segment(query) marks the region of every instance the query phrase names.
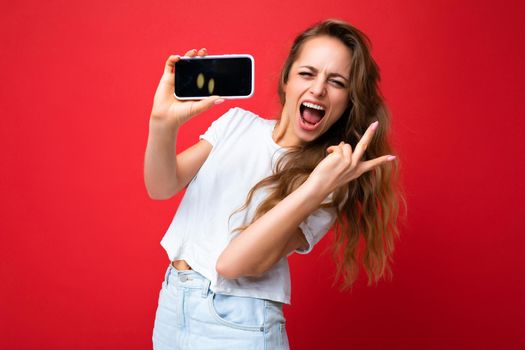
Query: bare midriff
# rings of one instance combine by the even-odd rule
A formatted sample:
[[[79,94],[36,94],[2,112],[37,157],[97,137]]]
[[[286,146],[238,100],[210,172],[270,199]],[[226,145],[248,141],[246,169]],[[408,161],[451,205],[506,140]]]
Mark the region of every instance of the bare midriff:
[[[192,269],[187,263],[185,260],[175,260],[172,262],[172,266],[178,270],[190,270]]]

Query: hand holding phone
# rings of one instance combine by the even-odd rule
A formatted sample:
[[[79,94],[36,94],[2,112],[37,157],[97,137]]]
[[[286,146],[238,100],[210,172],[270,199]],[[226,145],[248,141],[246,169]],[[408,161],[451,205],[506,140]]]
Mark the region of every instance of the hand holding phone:
[[[214,95],[198,101],[181,101],[175,98],[174,93],[174,67],[176,63],[182,59],[177,55],[171,55],[166,62],[163,74],[155,93],[151,115],[151,120],[157,124],[161,123],[163,128],[168,127],[179,127],[192,117],[207,110],[216,104],[223,102],[225,100],[218,96]],[[206,49],[196,50],[194,49],[186,52],[185,57],[193,57],[198,56],[202,57],[206,55]]]
[[[176,98],[180,100],[191,100],[202,99],[214,95],[218,95],[224,98],[232,99],[237,98],[248,98],[253,95],[254,85],[254,61],[252,56],[247,54],[237,54],[233,55],[223,55],[192,57],[184,57],[175,63],[175,88],[174,93]]]

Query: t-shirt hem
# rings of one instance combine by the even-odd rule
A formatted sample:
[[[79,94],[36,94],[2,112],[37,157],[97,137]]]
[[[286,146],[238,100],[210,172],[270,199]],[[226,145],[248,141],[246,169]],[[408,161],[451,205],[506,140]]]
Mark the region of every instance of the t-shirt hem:
[[[250,289],[226,288],[222,288],[215,286],[214,290],[212,285],[211,287],[213,291],[217,293],[236,296],[245,297],[249,297],[268,300],[274,301],[290,305],[291,304],[290,299],[290,295],[280,296],[270,293],[266,293],[263,291]]]
[[[251,289],[231,288],[218,287],[216,280],[216,276],[207,269],[199,264],[191,257],[183,255],[178,256],[174,253],[173,258],[169,257],[170,262],[174,260],[185,260],[192,269],[211,281],[210,289],[216,293],[244,297],[249,297],[274,301],[290,305],[291,303],[291,295],[287,294],[283,295],[279,295],[274,293]]]

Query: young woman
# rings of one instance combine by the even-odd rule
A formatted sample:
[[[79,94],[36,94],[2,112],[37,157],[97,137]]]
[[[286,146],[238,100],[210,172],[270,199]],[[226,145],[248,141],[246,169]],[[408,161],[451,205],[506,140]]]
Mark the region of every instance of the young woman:
[[[213,123],[196,144],[178,155],[174,150],[179,127],[191,118],[223,101],[218,95],[199,101],[180,102],[174,98],[174,65],[181,57],[170,55],[154,98],[145,161],[145,184],[152,199],[168,199],[186,187],[186,193],[170,226],[161,242],[170,260],[160,294],[153,334],[154,349],[288,349],[282,305],[290,302],[290,280],[287,257],[294,252],[307,254],[332,226],[335,234],[334,257],[338,265],[337,277],[343,276],[345,288],[355,281],[361,260],[371,282],[389,272],[389,263],[397,230],[396,223],[400,196],[396,184],[397,165],[387,138],[389,119],[387,110],[378,89],[379,70],[369,52],[369,41],[361,31],[343,21],[327,20],[308,29],[296,38],[283,68],[279,85],[279,94],[283,107],[279,121],[264,119],[241,108],[232,108]],[[187,51],[186,56],[206,56],[206,49]]]

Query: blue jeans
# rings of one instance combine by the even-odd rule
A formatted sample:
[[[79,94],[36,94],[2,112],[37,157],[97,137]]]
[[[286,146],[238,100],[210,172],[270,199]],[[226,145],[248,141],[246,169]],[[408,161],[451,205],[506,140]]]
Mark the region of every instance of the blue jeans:
[[[166,272],[165,279],[161,288],[152,339],[154,350],[170,350],[179,349],[183,350],[196,349],[272,350],[289,349],[288,341],[285,328],[285,321],[281,303],[273,301],[255,298],[233,296],[215,293],[209,288],[210,281],[194,270],[177,270],[170,264]]]

